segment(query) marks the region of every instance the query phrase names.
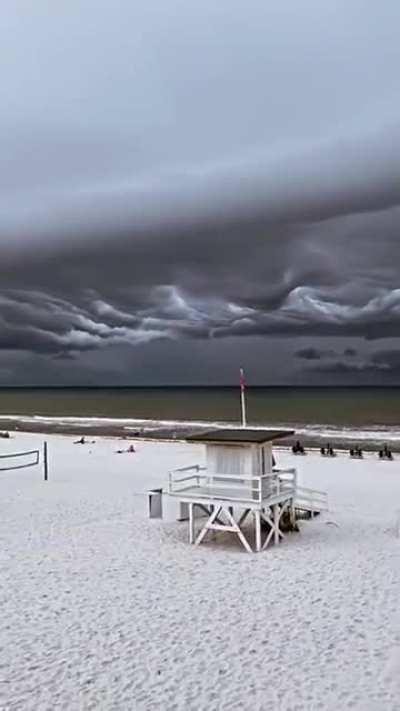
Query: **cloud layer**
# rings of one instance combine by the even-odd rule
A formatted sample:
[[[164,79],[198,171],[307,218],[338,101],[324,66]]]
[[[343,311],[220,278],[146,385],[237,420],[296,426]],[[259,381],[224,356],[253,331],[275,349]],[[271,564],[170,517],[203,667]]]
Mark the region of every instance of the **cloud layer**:
[[[274,10],[257,1],[250,8],[238,2],[207,3],[192,9],[177,0],[145,5],[118,0],[118,11],[102,1],[57,9],[41,0],[23,16],[18,6],[6,10],[2,41],[7,72],[2,88],[0,195],[0,374],[13,383],[13,362],[33,364],[29,375],[35,383],[53,362],[71,378],[104,378],[123,352],[162,354],[159,379],[169,359],[187,364],[189,343],[209,344],[198,367],[203,382],[218,353],[232,362],[244,343],[264,356],[262,343],[286,343],[274,364],[285,381],[339,372],[357,382],[363,374],[397,378],[395,342],[400,323],[399,243],[400,203],[400,129],[397,78],[400,50],[394,30],[400,19],[400,7],[391,1],[378,11],[364,6],[361,24],[358,1],[336,3],[334,16],[317,2],[284,3]],[[256,379],[268,381],[268,370],[259,369]]]

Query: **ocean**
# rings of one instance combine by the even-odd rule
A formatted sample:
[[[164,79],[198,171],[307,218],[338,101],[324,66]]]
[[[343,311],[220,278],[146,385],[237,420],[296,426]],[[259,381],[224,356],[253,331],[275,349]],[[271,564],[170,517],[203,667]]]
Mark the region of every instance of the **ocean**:
[[[117,388],[0,388],[0,429],[31,429],[41,431],[90,431],[130,431],[146,425],[150,430],[177,431],[187,423],[240,423],[240,396],[239,387],[121,387]],[[333,441],[364,441],[379,444],[383,441],[400,444],[400,388],[342,387],[248,387],[246,391],[248,424],[258,426],[292,428],[308,442],[328,437]]]

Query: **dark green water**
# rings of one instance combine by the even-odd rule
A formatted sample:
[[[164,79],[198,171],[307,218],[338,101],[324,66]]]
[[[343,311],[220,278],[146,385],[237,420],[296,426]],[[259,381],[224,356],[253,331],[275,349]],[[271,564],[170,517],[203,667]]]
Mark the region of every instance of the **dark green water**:
[[[180,388],[44,388],[0,389],[0,415],[29,415],[83,417],[132,418],[180,420],[237,421],[240,415],[239,388],[193,388],[184,387]],[[272,425],[279,424],[315,425],[326,424],[345,427],[367,427],[375,425],[396,428],[400,422],[400,388],[316,388],[248,387],[247,392],[248,423]]]

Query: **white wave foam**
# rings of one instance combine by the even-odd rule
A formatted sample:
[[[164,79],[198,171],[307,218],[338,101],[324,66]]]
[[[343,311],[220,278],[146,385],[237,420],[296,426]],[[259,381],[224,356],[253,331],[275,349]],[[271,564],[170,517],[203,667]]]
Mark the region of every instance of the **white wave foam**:
[[[319,437],[329,439],[357,440],[364,441],[376,441],[380,442],[384,440],[400,441],[400,430],[396,428],[381,426],[377,426],[373,428],[365,428],[359,427],[355,428],[349,427],[334,427],[325,425],[313,426],[303,426],[296,428],[296,434],[300,436]]]
[[[149,431],[162,428],[171,428],[175,429],[193,427],[216,428],[220,427],[229,428],[235,428],[239,426],[238,422],[230,422],[203,420],[191,420],[135,418],[61,416],[25,415],[0,415],[0,422],[9,421],[18,422],[22,425],[36,424],[68,426],[75,425],[81,428],[89,428],[95,426],[111,426],[122,427],[128,432],[142,427]],[[248,425],[253,429],[281,429],[294,430],[299,437],[369,441],[400,441],[400,428],[378,425],[371,427],[356,427],[346,426],[342,427],[327,424],[281,423],[283,422],[273,423]]]

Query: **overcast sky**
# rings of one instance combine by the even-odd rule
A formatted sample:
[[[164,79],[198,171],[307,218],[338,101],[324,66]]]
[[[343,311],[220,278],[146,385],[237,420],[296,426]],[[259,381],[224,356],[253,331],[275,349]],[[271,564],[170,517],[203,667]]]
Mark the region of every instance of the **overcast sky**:
[[[202,0],[201,4],[180,0],[67,0],[6,0],[1,11],[0,158],[0,384],[109,384],[234,383],[242,365],[251,384],[400,383],[400,91],[400,4],[396,1],[337,0],[325,3],[320,0]]]

